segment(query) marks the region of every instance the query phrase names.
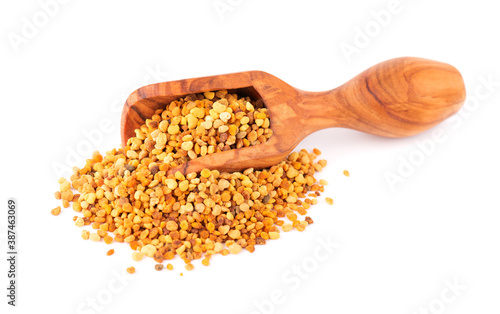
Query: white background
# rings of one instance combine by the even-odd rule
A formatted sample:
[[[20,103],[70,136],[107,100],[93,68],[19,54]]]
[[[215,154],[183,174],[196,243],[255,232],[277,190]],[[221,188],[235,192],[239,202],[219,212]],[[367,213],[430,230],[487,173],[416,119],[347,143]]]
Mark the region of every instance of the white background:
[[[388,14],[382,26],[372,14],[388,9],[390,1],[228,1],[70,1],[50,7],[51,17],[47,17],[38,1],[4,1],[0,4],[1,176],[0,255],[1,313],[162,313],[166,312],[229,313],[420,313],[464,313],[499,313],[500,278],[499,177],[500,57],[498,5],[490,0],[462,1],[400,0],[396,13]],[[155,272],[152,259],[133,263],[128,245],[96,243],[80,240],[81,230],[73,225],[71,208],[54,218],[49,210],[61,204],[53,198],[59,175],[54,166],[81,166],[83,161],[71,163],[88,141],[86,134],[94,134],[92,148],[103,152],[119,145],[119,125],[121,106],[128,95],[139,86],[155,82],[249,70],[264,70],[301,89],[315,91],[334,88],[373,64],[398,56],[417,56],[450,63],[462,71],[469,98],[460,116],[416,137],[395,140],[376,137],[348,130],[330,129],[311,135],[298,148],[320,148],[329,165],[318,177],[330,181],[318,205],[308,212],[315,222],[303,232],[283,233],[281,239],[236,256],[213,256],[210,268],[196,262],[194,271],[186,272],[180,259],[173,260],[175,271]],[[18,199],[18,307],[7,307],[6,216],[8,196]],[[330,240],[341,245],[325,260],[315,263],[313,255],[319,240]],[[342,52],[341,45],[354,45],[360,31],[369,36],[349,58]],[[402,175],[403,181],[391,186],[386,179],[387,174]],[[290,273],[295,265],[308,271],[302,279]],[[138,271],[132,276],[120,274],[124,268],[134,265]],[[219,14],[213,4],[231,5],[228,11]],[[447,287],[456,280],[460,286],[455,294]],[[335,199],[334,206],[325,205],[324,195]],[[443,134],[439,143],[432,139],[436,129]],[[270,304],[272,294],[282,294],[277,303]],[[413,159],[414,171],[401,165]],[[110,130],[100,130],[100,123],[111,123]],[[489,89],[483,82],[489,79],[497,83]],[[111,246],[117,253],[107,258],[106,253]],[[344,168],[351,172],[349,179],[341,174]],[[427,155],[418,144],[427,143]],[[28,28],[35,17],[39,26]],[[82,160],[91,154],[79,154]]]

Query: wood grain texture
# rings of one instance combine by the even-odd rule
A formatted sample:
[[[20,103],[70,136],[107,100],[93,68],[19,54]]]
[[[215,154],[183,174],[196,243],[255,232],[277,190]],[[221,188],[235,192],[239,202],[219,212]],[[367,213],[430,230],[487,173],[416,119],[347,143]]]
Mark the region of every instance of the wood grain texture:
[[[450,65],[426,59],[406,57],[389,60],[376,65],[358,75],[340,87],[324,92],[309,92],[300,90],[265,72],[253,71],[153,84],[141,88],[132,93],[125,104],[122,116],[122,145],[125,145],[128,138],[134,135],[134,130],[144,123],[145,119],[151,117],[156,109],[165,107],[170,101],[189,94],[224,89],[228,89],[241,95],[248,95],[256,100],[260,97],[269,110],[273,136],[264,144],[232,150],[202,157],[185,164],[176,169],[184,173],[199,171],[204,168],[217,169],[225,171],[237,171],[247,168],[264,168],[275,164],[282,160],[308,135],[323,128],[338,127],[349,128],[377,135],[389,137],[401,137],[415,135],[436,125],[459,110],[465,99],[465,87],[460,73]]]

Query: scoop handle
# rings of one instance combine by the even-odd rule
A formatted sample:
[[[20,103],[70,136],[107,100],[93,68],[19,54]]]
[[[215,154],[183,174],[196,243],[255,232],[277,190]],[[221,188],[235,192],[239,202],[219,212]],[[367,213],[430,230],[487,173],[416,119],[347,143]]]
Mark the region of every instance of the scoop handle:
[[[340,87],[326,92],[309,92],[301,91],[304,100],[300,106],[311,123],[307,124],[311,132],[330,127],[345,127],[377,135],[389,137],[401,137],[414,135],[424,131],[436,125],[458,111],[461,107],[465,99],[465,87],[460,71],[448,64],[425,59],[409,57],[403,57],[389,60],[378,64],[361,73]]]

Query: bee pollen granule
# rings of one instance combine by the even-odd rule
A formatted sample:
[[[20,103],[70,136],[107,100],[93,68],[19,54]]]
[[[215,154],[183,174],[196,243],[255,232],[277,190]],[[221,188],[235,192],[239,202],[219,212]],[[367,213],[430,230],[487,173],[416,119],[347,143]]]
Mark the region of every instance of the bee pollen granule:
[[[178,255],[185,261],[187,270],[193,270],[192,260],[202,259],[202,264],[207,266],[212,255],[239,254],[243,249],[253,253],[256,246],[280,238],[280,230],[287,232],[295,229],[302,232],[313,220],[301,219],[317,201],[316,197],[324,190],[325,180],[316,181],[314,175],[326,165],[326,160],[314,161],[321,152],[315,148],[311,153],[305,150],[291,153],[285,160],[269,168],[260,170],[250,169],[231,173],[205,169],[198,173],[167,174],[170,169],[196,158],[217,152],[260,144],[267,141],[272,135],[268,112],[261,101],[256,101],[223,91],[192,95],[173,101],[164,108],[156,110],[153,116],[137,129],[124,148],[108,151],[104,156],[96,151],[82,168],[75,168],[69,182],[62,177],[59,181],[60,189],[55,194],[56,199],[61,199],[65,208],[73,201],[73,210],[80,214],[75,223],[79,227],[90,226],[95,232],[82,232],[82,238],[109,243],[126,242],[134,252],[132,258],[137,262],[145,256],[152,258],[159,264]],[[132,274],[136,269],[131,267],[126,270]],[[166,268],[171,271],[174,267],[169,263]],[[284,218],[293,219],[289,224]],[[78,194],[73,193],[71,188],[77,190]]]

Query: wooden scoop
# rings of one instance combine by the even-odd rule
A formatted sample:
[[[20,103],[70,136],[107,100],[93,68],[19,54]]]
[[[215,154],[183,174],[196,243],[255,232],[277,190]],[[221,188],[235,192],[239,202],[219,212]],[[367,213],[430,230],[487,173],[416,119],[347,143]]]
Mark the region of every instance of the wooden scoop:
[[[189,94],[226,89],[241,96],[249,96],[255,100],[262,99],[270,114],[270,126],[274,134],[263,144],[220,152],[195,159],[176,168],[183,173],[197,172],[205,168],[227,171],[238,171],[248,168],[263,168],[279,163],[308,135],[323,128],[340,127],[348,128],[386,137],[403,137],[418,134],[436,125],[459,110],[465,99],[465,86],[460,73],[451,65],[431,60],[409,57],[388,60],[378,64],[361,73],[340,87],[324,92],[306,92],[293,87],[272,75],[261,71],[251,71],[153,84],[139,88],[128,97],[123,110],[121,124],[122,147],[126,146],[127,139],[135,135],[134,130],[138,128],[160,108],[163,108],[172,101]]]

